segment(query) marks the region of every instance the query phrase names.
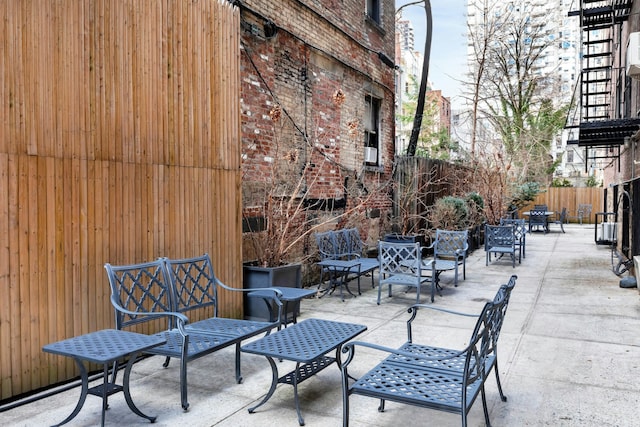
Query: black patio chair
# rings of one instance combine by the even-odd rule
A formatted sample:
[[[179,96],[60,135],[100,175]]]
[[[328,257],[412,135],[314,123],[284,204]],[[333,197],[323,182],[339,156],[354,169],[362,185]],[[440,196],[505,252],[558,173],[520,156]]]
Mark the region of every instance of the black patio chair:
[[[485,225],[485,241],[486,267],[491,259],[491,254],[509,255],[512,261],[512,265],[515,269],[515,264],[516,256],[518,253],[515,246],[515,241],[514,226],[497,226]],[[519,263],[522,261],[518,258]]]
[[[550,224],[555,224],[560,225],[561,230],[564,234],[565,232],[563,226],[567,219],[567,212],[566,208],[562,208],[561,212],[555,220],[550,221]]]
[[[503,218],[499,221],[501,226],[510,226],[514,227],[515,241],[516,248],[517,248],[519,253],[519,257],[526,257],[526,241],[527,227],[525,219],[513,219]]]
[[[530,234],[535,227],[537,231],[542,227],[543,232],[546,234],[548,230],[547,215],[546,210],[534,210],[536,209],[530,211],[529,215],[528,230]]]

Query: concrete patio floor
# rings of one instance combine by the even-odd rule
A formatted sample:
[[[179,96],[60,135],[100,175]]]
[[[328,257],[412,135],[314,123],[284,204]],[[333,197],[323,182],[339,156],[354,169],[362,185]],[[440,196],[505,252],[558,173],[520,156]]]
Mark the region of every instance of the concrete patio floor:
[[[640,397],[640,302],[639,290],[619,288],[619,278],[612,273],[610,248],[595,245],[592,225],[565,225],[566,235],[555,228],[552,233],[527,235],[526,258],[513,269],[506,259],[486,265],[484,251],[477,250],[467,259],[467,277],[454,288],[452,271],[441,274],[442,296],[436,296],[435,305],[463,312],[478,313],[483,305],[512,274],[518,275],[500,339],[499,368],[507,403],[499,399],[493,376],[487,380],[488,404],[492,426],[637,426]],[[188,364],[190,409],[184,413],[180,406],[178,363],[174,359],[167,370],[162,368],[162,359],[154,357],[139,362],[132,371],[131,390],[134,402],[143,412],[158,416],[155,426],[298,426],[292,387],[279,384],[271,399],[251,415],[246,409],[259,402],[269,388],[272,373],[265,358],[248,354],[242,356],[243,384],[234,383],[234,349],[227,349]],[[367,325],[368,330],[356,339],[396,347],[406,340],[406,308],[415,301],[415,293],[395,290],[392,298],[387,298],[385,287],[381,305],[376,305],[377,289],[371,289],[370,278],[362,278],[362,295],[342,302],[336,294],[302,301],[300,320],[313,317]],[[405,425],[460,426],[460,416],[388,402],[385,413],[378,413],[376,400],[354,395],[350,404],[352,426],[394,426]],[[334,364],[299,386],[301,410],[307,426],[339,426],[342,422],[340,371]],[[0,426],[43,426],[58,423],[73,411],[80,389],[76,388],[0,413]],[[475,321],[428,310],[419,313],[421,329],[416,338],[417,342],[463,348]],[[105,425],[143,426],[150,423],[130,412],[121,392],[111,397]],[[92,426],[100,423],[101,399],[89,395],[83,409],[69,426]],[[379,352],[358,351],[353,372],[361,372],[377,363],[383,357]],[[469,426],[484,426],[481,401],[477,401],[470,414]],[[286,373],[294,366],[285,361],[278,364],[279,373]],[[428,292],[424,292],[422,303],[428,303]]]

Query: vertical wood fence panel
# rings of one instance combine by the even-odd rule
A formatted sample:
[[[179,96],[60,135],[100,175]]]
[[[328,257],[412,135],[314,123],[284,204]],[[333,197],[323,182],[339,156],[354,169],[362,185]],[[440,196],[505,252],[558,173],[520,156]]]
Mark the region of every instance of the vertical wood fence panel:
[[[593,207],[590,220],[592,224],[595,219],[594,213],[602,211],[604,200],[604,192],[602,188],[598,187],[549,187],[543,192],[537,195],[534,201],[519,210],[521,213],[530,209],[535,204],[546,204],[551,211],[560,212],[564,206],[569,213],[570,222],[577,222],[577,219],[573,218],[577,214],[577,209],[580,204],[589,204]]]
[[[103,263],[126,264],[151,260],[160,256],[187,257],[210,252],[220,279],[235,287],[242,287],[239,62],[239,12],[225,0],[187,2],[180,0],[0,0],[0,133],[0,292],[0,399],[5,399],[78,376],[72,361],[41,352],[43,344],[115,325]],[[224,296],[221,315],[242,316],[242,298]],[[146,326],[139,330],[151,333],[156,326]]]

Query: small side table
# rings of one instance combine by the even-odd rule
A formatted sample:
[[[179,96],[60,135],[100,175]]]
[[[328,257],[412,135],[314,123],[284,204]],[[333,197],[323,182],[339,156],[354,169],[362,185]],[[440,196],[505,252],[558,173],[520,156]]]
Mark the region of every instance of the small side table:
[[[304,420],[301,413],[298,392],[298,385],[329,366],[335,362],[340,368],[341,364],[341,349],[343,344],[365,331],[368,328],[364,325],[310,318],[289,327],[270,334],[243,346],[241,350],[245,352],[265,356],[270,364],[272,371],[272,380],[269,390],[260,403],[248,409],[249,413],[254,413],[256,409],[264,404],[270,399],[279,383],[292,385],[294,389],[294,399],[299,425],[304,426]],[[274,358],[292,361],[296,363],[294,370],[280,377]],[[334,350],[335,357],[325,355]]]
[[[355,272],[359,277],[361,264],[358,259],[350,260],[342,260],[326,259],[316,263],[320,266],[325,268],[329,271],[330,285],[329,287],[321,291],[323,293],[319,297],[326,295],[327,293],[331,294],[338,286],[342,301],[344,301],[344,296],[342,290],[343,286],[350,295],[355,296],[348,287],[348,273]],[[318,286],[319,292],[321,284],[319,284]],[[361,292],[359,288],[357,292]]]
[[[284,304],[283,310],[284,316],[279,327],[283,326],[286,328],[288,322],[287,315],[289,302],[294,302],[292,303],[300,302],[302,299],[316,294],[317,290],[287,287],[275,287],[272,289],[277,289],[281,292],[281,296],[279,298]],[[249,293],[248,295],[252,297],[260,297],[264,299],[269,311],[270,321],[275,321],[271,305],[269,301],[273,296],[273,292],[266,290],[257,290]],[[293,324],[297,323],[297,307],[294,307],[292,320]]]
[[[101,396],[103,400],[101,424],[104,427],[105,417],[105,411],[108,407],[108,396],[123,390],[128,407],[136,414],[154,423],[156,417],[146,415],[139,410],[132,401],[129,388],[130,371],[139,353],[167,342],[163,338],[119,330],[107,329],[75,337],[45,345],[42,351],[73,358],[80,371],[82,383],[81,395],[73,412],[57,426],[67,423],[79,413],[86,399],[87,394]],[[103,365],[103,384],[90,388],[88,386],[88,373],[83,361],[91,362]],[[108,376],[109,365],[124,357],[130,357],[125,369],[122,385],[115,384],[115,371],[113,377],[113,381],[109,383]]]

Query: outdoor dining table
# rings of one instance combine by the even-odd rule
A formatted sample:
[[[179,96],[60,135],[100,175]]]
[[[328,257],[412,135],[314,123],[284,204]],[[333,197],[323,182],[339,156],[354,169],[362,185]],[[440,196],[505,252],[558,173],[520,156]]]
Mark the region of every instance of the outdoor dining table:
[[[359,275],[361,262],[357,259],[349,260],[326,259],[316,263],[320,266],[326,268],[329,272],[330,285],[327,289],[321,290],[320,298],[328,293],[333,293],[337,287],[339,289],[340,297],[344,302],[344,295],[342,290],[343,286],[349,294],[355,297],[356,295],[352,293],[348,286],[348,274],[353,272]]]
[[[146,415],[139,410],[132,401],[129,388],[130,371],[139,353],[167,342],[160,337],[113,329],[107,329],[70,338],[43,346],[44,352],[70,357],[76,362],[80,372],[82,384],[81,392],[78,403],[71,414],[56,426],[67,423],[77,415],[83,406],[88,393],[103,398],[101,423],[104,427],[105,417],[105,412],[108,407],[108,396],[123,390],[126,403],[135,414],[147,419],[153,423],[157,417]],[[103,383],[91,388],[88,387],[89,382],[87,369],[84,365],[84,361],[103,365]],[[115,384],[115,372],[110,383],[108,379],[109,365],[128,356],[129,360],[126,366],[122,385]]]
[[[304,420],[301,414],[298,392],[298,384],[311,377],[336,361],[339,368],[341,364],[340,352],[343,344],[365,331],[367,327],[363,325],[311,318],[302,321],[245,345],[240,349],[244,352],[265,356],[270,364],[272,371],[272,380],[271,385],[263,400],[247,410],[252,414],[259,407],[268,401],[275,391],[277,384],[282,383],[289,384],[294,387],[294,398],[299,424],[304,426]],[[296,362],[294,370],[280,377],[274,358],[288,360]],[[335,357],[327,356],[332,350],[336,351]]]
[[[548,217],[555,215],[557,213],[554,211],[545,211],[545,215]],[[522,212],[522,215],[526,216],[530,216],[530,211],[526,211]]]
[[[447,260],[439,259],[434,261],[433,259],[422,260],[423,264],[423,270],[431,270],[433,262],[436,262],[433,269],[435,276],[433,279],[437,290],[443,290],[439,283],[439,277],[442,272],[446,271],[455,270],[457,262],[453,260]],[[433,301],[433,294],[432,296],[432,303]]]

